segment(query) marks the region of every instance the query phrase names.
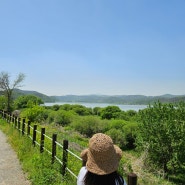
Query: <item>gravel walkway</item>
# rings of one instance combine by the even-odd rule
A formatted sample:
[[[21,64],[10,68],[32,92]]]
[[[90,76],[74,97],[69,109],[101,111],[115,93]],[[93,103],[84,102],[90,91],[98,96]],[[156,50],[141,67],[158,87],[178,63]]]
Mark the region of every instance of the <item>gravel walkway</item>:
[[[11,148],[10,144],[7,143],[7,139],[5,134],[0,130],[0,185],[31,185],[31,183],[27,180],[25,175],[23,172],[15,151]]]

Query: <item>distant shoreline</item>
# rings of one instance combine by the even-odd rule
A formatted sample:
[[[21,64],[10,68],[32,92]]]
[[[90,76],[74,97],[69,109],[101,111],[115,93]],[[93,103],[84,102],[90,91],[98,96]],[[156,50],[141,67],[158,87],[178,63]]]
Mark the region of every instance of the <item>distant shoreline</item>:
[[[69,104],[73,105],[74,104],[82,105],[86,107],[92,108],[96,107],[100,107],[103,108],[109,106],[118,106],[121,110],[125,111],[129,110],[133,110],[137,111],[147,108],[148,105],[129,105],[119,104],[103,103],[87,103],[83,102],[85,103],[79,102],[54,102],[50,103],[45,103],[42,105],[47,106],[60,105]]]

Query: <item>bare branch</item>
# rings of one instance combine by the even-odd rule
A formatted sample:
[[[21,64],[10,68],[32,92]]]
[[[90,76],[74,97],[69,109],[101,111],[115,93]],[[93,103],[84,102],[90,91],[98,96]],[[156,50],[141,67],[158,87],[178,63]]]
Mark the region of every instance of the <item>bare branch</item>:
[[[21,87],[21,84],[20,83],[25,79],[25,75],[22,73],[20,73],[15,80],[13,84],[13,85],[12,89],[16,88]]]
[[[0,77],[0,89],[3,90],[9,90],[10,82],[9,81],[10,75],[9,74],[5,72],[1,72]]]

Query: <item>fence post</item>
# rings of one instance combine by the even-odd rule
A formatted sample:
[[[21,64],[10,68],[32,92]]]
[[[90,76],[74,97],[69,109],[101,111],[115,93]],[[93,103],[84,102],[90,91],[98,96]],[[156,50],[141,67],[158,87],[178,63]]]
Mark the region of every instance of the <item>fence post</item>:
[[[9,115],[7,111],[6,116],[6,121],[8,124]]]
[[[14,127],[15,121],[15,117],[16,116],[12,115],[12,121]]]
[[[34,125],[33,130],[33,141],[32,143],[35,147],[36,135],[37,125]]]
[[[5,119],[5,111],[3,109],[2,116],[3,114],[3,119]]]
[[[18,118],[19,117],[15,117],[15,128],[17,128]]]
[[[29,119],[27,126],[27,134],[29,137],[30,133],[30,129],[31,121]]]
[[[25,118],[23,118],[22,123],[22,135],[24,135],[25,129]]]
[[[21,118],[18,118],[18,130],[20,133],[20,130]]]
[[[65,173],[67,165],[68,151],[67,152],[68,148],[68,140],[64,140],[63,143],[63,160],[62,171],[62,175],[65,175]]]
[[[53,134],[52,139],[52,164],[53,164],[55,159],[56,153],[56,146],[57,134]]]
[[[16,118],[17,118],[14,114],[14,120],[13,118],[14,126],[16,122]]]
[[[45,136],[44,138],[45,130],[45,128],[41,128],[41,133],[40,146],[40,152],[41,154],[44,150],[44,140]]]
[[[6,111],[3,111],[3,117],[6,121]]]
[[[135,173],[132,173],[128,174],[127,179],[128,177],[128,185],[137,185],[137,175]]]
[[[11,121],[14,125],[14,116],[15,115],[11,114]]]
[[[9,117],[9,113],[7,111],[6,113],[6,121],[8,124]]]
[[[10,113],[8,112],[7,124],[8,123],[10,123]]]

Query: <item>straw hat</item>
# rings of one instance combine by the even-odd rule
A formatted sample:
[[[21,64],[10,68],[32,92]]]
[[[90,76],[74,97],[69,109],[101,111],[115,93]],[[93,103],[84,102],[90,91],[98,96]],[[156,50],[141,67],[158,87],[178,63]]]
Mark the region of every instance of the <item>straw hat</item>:
[[[82,151],[81,156],[81,157],[84,161],[88,161],[86,162],[86,166],[87,170],[95,174],[102,175],[109,174],[117,170],[119,163],[120,160],[122,156],[122,152],[120,148],[118,146],[114,145],[112,140],[109,136],[102,133],[98,133],[94,135],[93,136],[89,141],[89,148]]]

